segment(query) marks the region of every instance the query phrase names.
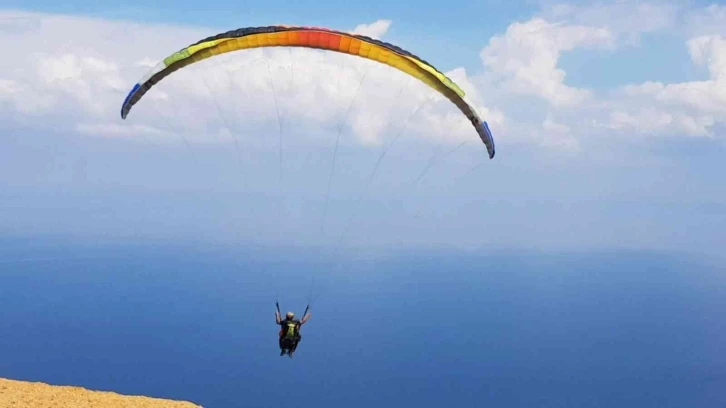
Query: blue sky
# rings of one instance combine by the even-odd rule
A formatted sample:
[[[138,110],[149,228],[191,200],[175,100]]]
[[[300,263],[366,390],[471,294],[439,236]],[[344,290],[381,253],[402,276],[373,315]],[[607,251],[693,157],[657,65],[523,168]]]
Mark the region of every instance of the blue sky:
[[[502,3],[498,2],[427,3],[412,8],[401,3],[371,2],[342,5],[330,2],[262,3],[220,3],[202,8],[196,3],[124,3],[123,7],[100,6],[93,2],[58,3],[35,1],[3,4],[1,40],[11,54],[0,67],[0,89],[4,204],[3,231],[104,237],[201,235],[228,242],[256,240],[316,245],[347,244],[383,247],[438,245],[473,248],[497,246],[548,249],[631,247],[676,250],[717,255],[726,225],[722,182],[726,104],[724,78],[726,7],[699,2]],[[463,87],[493,130],[499,154],[490,162],[465,118],[447,101],[430,101],[435,92],[386,67],[315,50],[272,50],[234,54],[178,72],[154,88],[124,122],[118,118],[119,105],[132,85],[160,58],[207,35],[242,26],[277,23],[319,25],[365,33],[403,46],[438,66]],[[336,130],[342,122],[341,147],[334,157]],[[280,139],[283,143],[282,185],[278,153]],[[386,155],[374,176],[375,163],[383,151]],[[280,100],[279,123],[272,90]],[[274,87],[269,83],[267,63],[271,63]]]

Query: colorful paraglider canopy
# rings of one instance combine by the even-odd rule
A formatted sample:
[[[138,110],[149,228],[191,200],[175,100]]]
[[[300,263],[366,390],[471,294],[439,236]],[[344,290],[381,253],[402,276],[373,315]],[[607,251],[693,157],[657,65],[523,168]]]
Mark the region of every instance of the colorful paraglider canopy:
[[[320,49],[343,53],[364,58],[386,64],[416,78],[443,95],[458,107],[461,112],[469,119],[488,150],[489,158],[494,158],[495,148],[493,138],[487,122],[481,119],[472,105],[466,100],[465,93],[451,80],[430,64],[409,52],[389,43],[363,36],[322,28],[286,26],[275,26],[242,28],[206,38],[171,55],[158,64],[134,86],[124,101],[121,110],[121,117],[125,119],[131,109],[149,89],[164,78],[177,70],[204,59],[234,51],[263,47],[303,47]]]

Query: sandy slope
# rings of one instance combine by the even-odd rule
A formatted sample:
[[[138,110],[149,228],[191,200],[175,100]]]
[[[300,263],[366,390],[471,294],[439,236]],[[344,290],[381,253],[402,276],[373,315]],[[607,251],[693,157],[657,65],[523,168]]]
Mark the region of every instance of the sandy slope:
[[[187,402],[159,399],[140,396],[126,396],[110,392],[90,391],[80,387],[62,386],[54,386],[37,382],[27,382],[11,380],[0,378],[0,407],[7,408],[101,408],[200,408],[200,406]]]

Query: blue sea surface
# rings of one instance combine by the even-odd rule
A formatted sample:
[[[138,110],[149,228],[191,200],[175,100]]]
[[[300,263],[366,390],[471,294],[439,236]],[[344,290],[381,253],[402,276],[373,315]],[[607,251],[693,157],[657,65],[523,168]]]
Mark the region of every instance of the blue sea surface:
[[[115,244],[15,237],[0,240],[0,377],[191,401],[206,407],[268,407],[286,403],[301,407],[559,407],[726,407],[726,275],[722,266],[675,254],[624,252],[546,254],[526,251],[460,252],[448,250],[405,250],[383,254],[346,254],[342,264],[308,249],[221,246],[212,244],[143,242]],[[274,317],[276,295],[284,311],[302,312],[308,299],[314,299],[311,321],[302,328],[303,339],[294,360],[278,355]]]

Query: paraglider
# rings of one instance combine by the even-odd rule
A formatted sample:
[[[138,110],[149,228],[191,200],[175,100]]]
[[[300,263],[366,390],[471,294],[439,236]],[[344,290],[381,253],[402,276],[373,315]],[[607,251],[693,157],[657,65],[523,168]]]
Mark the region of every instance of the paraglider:
[[[187,66],[205,59],[234,51],[264,47],[303,47],[327,50],[360,57],[386,64],[418,79],[450,100],[470,121],[486,147],[490,160],[495,154],[495,147],[493,137],[486,121],[482,120],[472,105],[467,101],[463,90],[429,63],[395,45],[365,36],[347,33],[324,28],[279,25],[275,26],[241,28],[203,39],[196,43],[184,48],[164,59],[148,72],[132,89],[122,104],[121,117],[125,119],[134,105],[138,102],[151,87],[172,73]]]
[[[444,74],[427,62],[413,54],[395,45],[368,37],[324,28],[276,25],[272,26],[242,28],[222,33],[203,39],[172,54],[160,62],[135,84],[124,100],[121,109],[121,119],[126,119],[132,108],[155,85],[174,72],[202,60],[235,51],[267,47],[302,47],[342,53],[374,61],[394,68],[422,82],[452,102],[468,119],[486,147],[489,159],[495,156],[495,147],[492,134],[486,121],[481,118],[473,106],[469,103],[463,90]],[[301,341],[300,328],[310,319],[307,307],[300,320],[296,320],[294,313],[288,313],[283,320],[277,302],[276,323],[281,326],[278,342],[281,357],[287,354],[291,359]]]
[[[308,306],[303,314],[302,320],[296,320],[293,312],[288,312],[284,321],[281,317],[279,303],[276,302],[277,309],[276,312],[276,324],[281,326],[279,333],[279,340],[280,356],[284,356],[286,353],[291,359],[302,337],[300,334],[300,327],[310,319],[309,306]]]

